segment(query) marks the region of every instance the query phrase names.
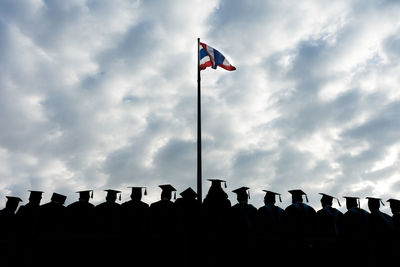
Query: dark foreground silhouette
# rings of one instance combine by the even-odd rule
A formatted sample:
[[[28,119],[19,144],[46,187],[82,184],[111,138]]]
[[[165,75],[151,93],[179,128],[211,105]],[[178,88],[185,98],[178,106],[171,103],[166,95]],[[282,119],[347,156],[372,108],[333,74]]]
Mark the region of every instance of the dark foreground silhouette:
[[[298,189],[290,191],[293,203],[283,210],[275,205],[277,193],[265,190],[264,206],[257,208],[248,203],[250,197],[247,186],[233,190],[237,195],[236,203],[232,204],[222,186],[223,180],[214,179],[203,203],[198,202],[195,190],[189,188],[180,193],[180,197],[175,201],[176,189],[168,184],[159,186],[162,190],[160,200],[149,205],[141,200],[144,187],[132,187],[131,200],[121,204],[117,203],[119,191],[108,189],[105,201],[95,206],[89,202],[91,190],[79,191],[79,200],[64,207],[66,197],[54,192],[50,202],[40,205],[42,192],[31,191],[28,203],[18,208],[21,198],[8,196],[6,207],[0,211],[0,246],[2,266],[207,266],[252,266],[276,264],[285,265],[376,266],[384,266],[396,259],[400,246],[400,200],[388,199],[393,216],[380,212],[381,199],[368,197],[369,212],[360,208],[358,197],[345,197],[347,210],[344,214],[332,206],[334,197],[321,193],[321,208],[317,210],[303,202],[304,191]]]

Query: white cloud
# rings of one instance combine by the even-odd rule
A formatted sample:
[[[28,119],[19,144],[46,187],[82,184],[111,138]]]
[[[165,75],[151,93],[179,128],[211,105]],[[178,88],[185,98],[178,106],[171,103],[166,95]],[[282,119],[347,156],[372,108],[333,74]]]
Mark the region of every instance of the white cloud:
[[[0,11],[0,122],[1,198],[10,193],[25,197],[29,189],[43,189],[49,195],[54,191],[68,194],[68,203],[73,201],[77,190],[92,188],[97,191],[94,202],[103,201],[102,190],[111,187],[123,190],[125,200],[129,194],[128,186],[149,186],[148,202],[158,199],[158,183],[172,183],[180,190],[196,185],[196,37],[221,51],[238,70],[234,72],[202,70],[203,146],[203,178],[218,177],[227,178],[232,202],[236,199],[230,192],[234,187],[251,186],[253,204],[262,205],[263,188],[283,193],[285,207],[290,201],[286,190],[302,187],[308,194],[312,204],[319,208],[317,192],[323,191],[339,196],[347,192],[359,195],[374,194],[390,197],[385,192],[396,194],[394,178],[400,174],[397,167],[399,126],[398,121],[399,81],[398,77],[400,52],[398,15],[399,7],[396,3],[352,1],[312,1],[290,2],[262,1],[79,1],[1,1]],[[204,193],[209,183],[204,181]]]

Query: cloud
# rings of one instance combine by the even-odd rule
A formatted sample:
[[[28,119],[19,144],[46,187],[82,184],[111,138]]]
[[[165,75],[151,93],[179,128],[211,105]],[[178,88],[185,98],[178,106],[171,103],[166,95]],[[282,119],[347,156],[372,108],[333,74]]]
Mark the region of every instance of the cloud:
[[[262,205],[263,188],[283,193],[283,207],[291,203],[287,190],[300,187],[308,193],[312,205],[319,207],[319,191],[340,197],[344,194],[396,197],[399,147],[398,136],[399,66],[398,13],[400,6],[394,1],[366,2],[354,1],[304,1],[293,3],[270,1],[171,1],[167,3],[160,1],[2,1],[0,8],[0,121],[1,198],[12,193],[26,199],[28,189],[44,190],[48,199],[53,191],[68,194],[68,204],[77,198],[72,192],[87,189],[96,189],[95,202],[103,201],[106,187],[123,190],[124,201],[129,195],[128,185],[149,186],[148,203],[159,198],[158,184],[170,183],[180,190],[196,185],[196,37],[222,52],[238,70],[234,72],[202,70],[203,194],[208,190],[207,177],[227,179],[229,196],[234,204],[233,187],[250,186],[255,207]]]

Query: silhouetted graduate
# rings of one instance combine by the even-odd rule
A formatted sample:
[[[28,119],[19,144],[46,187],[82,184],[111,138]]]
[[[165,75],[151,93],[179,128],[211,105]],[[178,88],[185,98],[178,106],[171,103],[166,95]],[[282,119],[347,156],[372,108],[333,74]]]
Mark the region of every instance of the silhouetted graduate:
[[[93,197],[93,190],[84,190],[82,191],[78,191],[79,196],[79,200],[68,205],[66,210],[68,222],[68,233],[75,235],[85,235],[92,234],[94,229],[93,230],[94,220],[94,205],[88,201]]]
[[[151,227],[150,232],[158,234],[172,234],[176,232],[177,226],[177,216],[176,209],[174,204],[171,200],[172,196],[172,192],[175,192],[174,198],[176,198],[176,189],[171,185],[169,184],[159,185],[162,190],[161,195],[161,200],[155,202],[150,205],[149,214],[150,225]]]
[[[201,225],[201,210],[202,206],[197,200],[197,193],[190,187],[180,193],[181,197],[175,201],[175,205],[177,210],[178,220],[178,229],[180,233],[183,233],[188,235],[199,234],[200,229]]]
[[[392,219],[394,231],[394,235],[397,239],[398,241],[400,238],[400,200],[391,198],[393,199],[386,200],[390,203],[390,207],[392,214]]]
[[[339,237],[339,229],[338,222],[344,214],[336,208],[332,207],[333,203],[333,198],[335,197],[322,193],[318,193],[322,195],[321,199],[321,203],[322,209],[317,211],[317,234],[321,237]],[[340,205],[339,199],[335,198],[337,200],[339,207]]]
[[[380,198],[371,197],[367,197],[368,201],[368,207],[370,211],[369,218],[369,233],[371,237],[380,241],[385,241],[393,235],[394,230],[393,226],[393,222],[391,216],[387,214],[380,211],[380,204],[384,205]]]
[[[278,237],[283,234],[283,218],[284,210],[281,208],[275,205],[276,201],[276,196],[278,195],[281,203],[281,198],[279,193],[274,192],[266,190],[261,190],[266,193],[264,197],[264,206],[260,207],[257,212],[257,217],[256,224],[257,232],[265,236],[269,236]]]
[[[4,237],[5,236],[9,237],[15,235],[17,228],[16,214],[15,213],[17,209],[19,204],[22,200],[18,197],[10,196],[5,197],[7,198],[6,205],[4,209],[0,210],[0,236]]]
[[[65,201],[67,197],[64,195],[53,192],[50,202],[43,204],[38,209],[39,213],[38,220],[39,218],[38,227],[40,234],[49,235],[60,235],[65,233],[66,216],[65,211],[66,207],[64,205]]]
[[[18,226],[22,235],[28,237],[35,234],[36,232],[38,221],[38,211],[42,197],[43,191],[37,191],[29,190],[30,194],[28,203],[20,206],[16,214],[18,222]]]
[[[349,238],[355,238],[359,240],[367,237],[368,224],[368,220],[369,214],[366,210],[360,208],[359,198],[355,197],[343,196],[346,200],[346,206],[347,210],[339,221],[339,230],[342,236]]]
[[[252,233],[255,229],[255,225],[257,213],[257,209],[252,205],[247,203],[250,196],[248,193],[249,187],[241,187],[232,191],[237,195],[237,201],[239,202],[231,207],[230,216],[230,228],[233,233],[245,234]]]
[[[316,215],[316,211],[310,206],[304,203],[303,202],[303,194],[306,198],[307,203],[308,201],[307,195],[301,190],[298,189],[294,190],[290,190],[289,192],[292,196],[292,204],[287,207],[284,212],[284,220],[285,230],[288,235],[294,237],[312,237],[315,233]]]
[[[119,200],[121,200],[121,191],[110,189],[105,190],[107,193],[106,197],[106,201],[97,205],[94,210],[96,230],[98,234],[107,235],[116,235],[120,233],[121,207],[119,203],[116,203],[117,198],[117,194],[119,194]]]
[[[222,233],[226,232],[229,228],[228,227],[229,214],[231,206],[231,203],[226,192],[221,188],[221,183],[224,183],[226,188],[226,181],[218,179],[207,179],[212,182],[210,188],[204,199],[203,204],[204,217],[205,229],[210,233]]]
[[[146,187],[128,187],[132,190],[130,196],[131,200],[124,202],[121,206],[122,226],[124,232],[128,234],[141,234],[145,232],[147,227],[146,227],[148,216],[149,209],[149,205],[141,200],[142,198],[142,192],[144,189],[144,195],[147,195],[147,191]]]

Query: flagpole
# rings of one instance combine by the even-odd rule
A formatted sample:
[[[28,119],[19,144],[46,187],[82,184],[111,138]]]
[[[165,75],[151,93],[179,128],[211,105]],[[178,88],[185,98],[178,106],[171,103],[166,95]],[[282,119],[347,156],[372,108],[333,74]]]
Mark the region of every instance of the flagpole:
[[[197,51],[198,52],[197,67],[197,101],[197,198],[200,204],[201,202],[202,204],[202,146],[201,139],[202,141],[201,134],[201,86],[200,81],[201,83],[200,70],[200,55],[199,51],[200,45],[200,38],[197,38],[197,42],[198,46]]]

